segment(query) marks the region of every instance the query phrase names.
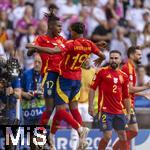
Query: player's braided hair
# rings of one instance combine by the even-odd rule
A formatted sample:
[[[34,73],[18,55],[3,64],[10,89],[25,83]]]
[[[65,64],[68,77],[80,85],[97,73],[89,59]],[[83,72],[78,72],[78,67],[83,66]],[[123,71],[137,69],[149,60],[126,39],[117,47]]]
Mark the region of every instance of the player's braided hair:
[[[83,34],[85,29],[85,25],[84,24],[80,22],[75,22],[77,23],[73,23],[71,26],[71,29],[74,31],[79,34]]]
[[[59,21],[61,19],[55,15],[54,12],[54,8],[49,8],[49,13],[45,13],[45,17],[48,18],[48,22],[53,21]]]

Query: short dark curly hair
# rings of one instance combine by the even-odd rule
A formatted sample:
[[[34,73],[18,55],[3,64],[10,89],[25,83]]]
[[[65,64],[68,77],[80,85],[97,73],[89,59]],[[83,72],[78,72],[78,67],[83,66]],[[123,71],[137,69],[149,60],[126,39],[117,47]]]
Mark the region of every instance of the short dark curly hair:
[[[84,24],[80,22],[75,22],[77,23],[73,23],[71,26],[72,31],[73,31],[79,34],[83,34],[85,30],[85,25]]]
[[[140,50],[141,50],[141,47],[139,46],[132,46],[128,48],[127,53],[128,59],[130,56],[130,55],[135,53],[137,49]]]

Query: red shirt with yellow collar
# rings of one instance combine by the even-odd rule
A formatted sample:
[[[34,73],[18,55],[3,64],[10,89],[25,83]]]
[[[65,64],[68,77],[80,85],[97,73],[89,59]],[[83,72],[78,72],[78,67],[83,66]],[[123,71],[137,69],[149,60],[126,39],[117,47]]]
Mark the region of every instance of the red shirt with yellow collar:
[[[127,63],[123,65],[122,70],[122,71],[126,73],[128,77],[130,84],[131,82],[134,87],[136,84],[136,73],[135,68],[131,62],[129,60]],[[133,93],[131,93],[129,94],[131,102],[131,107],[133,107],[134,109],[135,103],[135,94]]]
[[[64,53],[62,53],[51,55],[44,53],[40,53],[40,54],[42,61],[42,69],[41,71],[42,75],[49,71],[60,72],[60,63],[62,60]],[[59,36],[52,38],[46,35],[40,35],[36,37],[35,42],[34,40],[35,45],[38,45],[43,47],[47,47],[54,48],[56,46],[60,46],[62,44],[66,42],[66,40],[61,36]]]

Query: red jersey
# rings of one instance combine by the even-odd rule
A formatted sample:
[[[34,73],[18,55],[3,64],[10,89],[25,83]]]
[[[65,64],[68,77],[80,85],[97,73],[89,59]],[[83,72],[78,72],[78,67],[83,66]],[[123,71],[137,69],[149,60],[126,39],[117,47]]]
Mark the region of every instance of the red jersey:
[[[103,67],[96,73],[94,78],[93,79],[91,86],[92,89],[96,90],[97,86],[99,91],[98,108],[98,110],[101,111],[113,114],[123,114],[123,107],[122,103],[124,99],[129,98],[128,85],[128,79],[126,74],[119,69],[118,70],[114,70],[110,67]]]
[[[84,38],[77,38],[79,39],[67,41],[63,47],[61,47],[62,51],[65,51],[65,54],[60,66],[61,71],[60,75],[61,75],[66,78],[68,78],[74,80],[81,80],[81,66],[84,61],[88,58],[91,53],[98,54],[99,52],[99,50],[94,43]]]
[[[124,72],[127,74],[129,81],[130,82],[133,84],[134,87],[136,84],[136,72],[134,66],[128,61],[127,63],[123,65],[122,70]],[[131,105],[131,107],[134,107],[135,103],[134,98],[135,98],[135,94],[133,93],[128,94],[130,95]]]
[[[60,63],[63,57],[63,53],[51,55],[44,53],[40,53],[40,54],[42,61],[42,68],[41,73],[43,74],[48,71],[52,71],[57,72],[59,73],[60,71],[59,66],[60,68]],[[35,44],[43,47],[47,47],[54,48],[55,46],[59,46],[65,42],[66,40],[61,36],[59,36],[52,38],[46,35],[39,35],[35,40],[34,42]]]

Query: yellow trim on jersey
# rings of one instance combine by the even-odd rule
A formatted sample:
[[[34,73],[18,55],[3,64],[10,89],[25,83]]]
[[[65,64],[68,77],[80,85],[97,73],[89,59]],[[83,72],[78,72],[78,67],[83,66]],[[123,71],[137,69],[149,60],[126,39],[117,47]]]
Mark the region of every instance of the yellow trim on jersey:
[[[46,64],[43,70],[43,73],[46,73],[48,67],[49,57],[46,61]]]
[[[56,89],[57,93],[60,97],[65,103],[69,103],[69,100],[67,95],[62,91],[60,87],[59,79],[58,77],[56,84]]]
[[[73,97],[72,102],[77,101],[78,101],[78,100],[80,96],[80,91]]]
[[[133,68],[131,64],[129,63],[128,62],[129,74],[132,74]]]
[[[42,82],[42,86],[43,88],[48,75],[48,72],[46,72],[43,78]]]
[[[102,95],[100,105],[100,111],[98,115],[99,115],[98,117],[100,120],[101,116],[101,109],[104,101],[104,97],[103,92],[102,90]]]

